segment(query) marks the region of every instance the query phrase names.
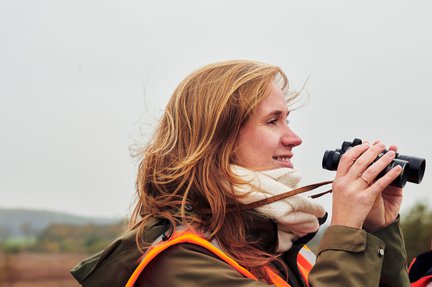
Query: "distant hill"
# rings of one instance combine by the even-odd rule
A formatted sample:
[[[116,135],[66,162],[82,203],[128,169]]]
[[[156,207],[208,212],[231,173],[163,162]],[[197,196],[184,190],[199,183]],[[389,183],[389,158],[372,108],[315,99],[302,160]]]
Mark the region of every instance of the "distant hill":
[[[93,224],[104,225],[121,222],[124,220],[120,218],[106,218],[86,217],[74,215],[66,213],[56,212],[43,210],[21,209],[10,209],[0,208],[0,230],[3,234],[0,235],[1,236],[7,235],[13,237],[26,235],[24,233],[36,235],[49,225],[55,223],[79,225]]]

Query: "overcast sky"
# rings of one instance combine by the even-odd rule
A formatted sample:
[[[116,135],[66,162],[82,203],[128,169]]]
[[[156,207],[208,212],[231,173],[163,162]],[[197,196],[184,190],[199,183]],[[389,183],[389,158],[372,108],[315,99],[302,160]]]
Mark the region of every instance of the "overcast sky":
[[[81,1],[48,1],[0,0],[0,207],[27,207],[63,211],[81,215],[104,216],[125,216],[129,211],[134,194],[136,162],[130,155],[130,149],[135,143],[143,144],[177,84],[194,69],[215,61],[231,59],[250,59],[268,62],[282,67],[289,77],[292,88],[299,89],[309,77],[307,90],[310,94],[310,103],[291,115],[292,126],[303,139],[303,145],[295,149],[294,163],[303,173],[303,184],[331,179],[335,173],[321,169],[321,159],[325,150],[338,148],[343,141],[358,137],[372,141],[378,139],[388,144],[396,144],[402,154],[424,157],[429,161],[432,157],[431,127],[432,123],[431,95],[432,69],[432,5],[430,1],[256,1],[246,0],[190,1],[111,1],[107,0]],[[407,183],[403,211],[419,201],[432,203],[432,171],[428,168],[421,185]],[[330,210],[330,195],[321,201]]]

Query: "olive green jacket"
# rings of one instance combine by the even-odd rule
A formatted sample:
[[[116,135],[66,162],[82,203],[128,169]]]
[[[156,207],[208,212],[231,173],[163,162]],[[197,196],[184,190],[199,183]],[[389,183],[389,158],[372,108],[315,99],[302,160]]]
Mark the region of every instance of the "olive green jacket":
[[[327,286],[360,287],[375,286],[409,286],[406,264],[406,255],[399,220],[389,226],[372,234],[360,229],[338,226],[330,226],[326,231],[320,243],[316,263],[310,273],[309,280],[310,285],[314,287]],[[240,273],[208,251],[197,245],[183,243],[169,248],[155,258],[143,271],[135,286],[157,287],[178,286],[192,287],[211,286],[225,286],[248,287],[269,286],[268,284],[243,277]],[[71,272],[82,286],[124,286],[138,264],[141,254],[138,250],[135,243],[135,233],[130,231],[114,242],[105,250],[78,264]],[[289,283],[292,287],[306,287],[297,269],[296,258],[305,241],[303,239],[296,242],[290,250],[282,255],[283,260],[287,263]],[[257,222],[254,234],[260,234],[259,241],[266,249],[277,245],[277,228],[274,222],[256,215],[253,219]],[[152,242],[167,230],[167,225],[156,221],[147,227],[145,238],[146,242]]]

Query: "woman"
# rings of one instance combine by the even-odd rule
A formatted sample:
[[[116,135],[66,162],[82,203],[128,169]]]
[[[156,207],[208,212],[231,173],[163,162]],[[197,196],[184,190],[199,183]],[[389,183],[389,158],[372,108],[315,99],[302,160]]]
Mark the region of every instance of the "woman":
[[[397,166],[380,179],[375,178],[394,158],[395,146],[375,163],[376,158],[386,147],[380,142],[359,145],[347,151],[341,159],[333,184],[333,209],[331,223],[322,240],[314,267],[310,270],[309,261],[302,255],[298,257],[299,250],[317,232],[320,223],[326,214],[323,208],[311,199],[298,195],[248,210],[248,204],[294,189],[301,178],[292,165],[293,148],[301,144],[301,138],[292,131],[287,120],[291,105],[299,95],[288,91],[288,80],[280,68],[268,64],[249,61],[227,61],[206,66],[194,72],[181,82],[173,94],[153,138],[143,152],[137,180],[138,200],[130,222],[130,231],[104,251],[77,266],[71,273],[85,286],[123,286],[129,281],[128,286],[204,286],[307,286],[398,286],[408,286],[404,245],[398,222],[398,214],[402,199],[402,190],[388,185],[402,172]]]

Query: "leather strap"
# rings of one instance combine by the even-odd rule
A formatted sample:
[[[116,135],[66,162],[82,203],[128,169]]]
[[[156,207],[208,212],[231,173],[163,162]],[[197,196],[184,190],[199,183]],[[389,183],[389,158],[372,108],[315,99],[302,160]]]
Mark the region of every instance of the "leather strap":
[[[324,181],[322,182],[316,183],[308,185],[298,188],[270,197],[260,200],[244,205],[228,205],[226,213],[230,213],[235,211],[238,212],[252,209],[278,201],[286,198],[292,196],[313,190],[319,187],[330,184],[334,181]],[[317,198],[325,194],[332,192],[331,188],[330,190],[313,195],[309,196],[312,198]],[[199,211],[206,214],[211,213],[210,209],[206,208]]]

